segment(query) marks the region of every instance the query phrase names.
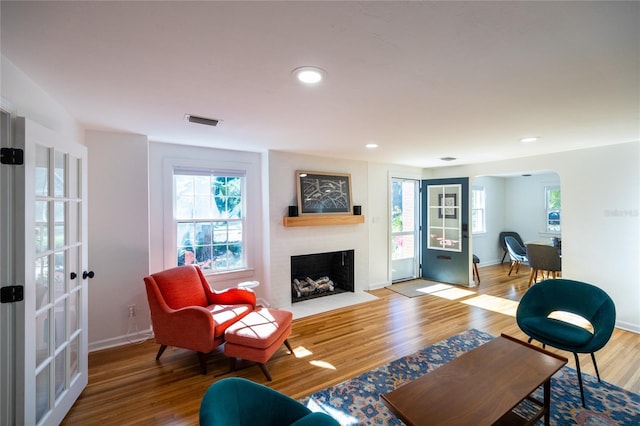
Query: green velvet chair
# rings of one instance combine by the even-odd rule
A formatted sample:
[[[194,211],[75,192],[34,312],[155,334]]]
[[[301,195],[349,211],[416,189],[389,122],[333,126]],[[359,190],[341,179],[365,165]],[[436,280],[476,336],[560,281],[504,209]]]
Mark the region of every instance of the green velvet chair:
[[[603,347],[609,341],[615,325],[616,315],[615,305],[610,297],[601,289],[593,285],[577,281],[565,279],[554,279],[543,281],[530,288],[522,297],[516,313],[517,324],[529,337],[529,342],[536,340],[545,345],[572,352],[575,358],[583,407],[586,407],[578,353],[590,353],[599,382],[599,374],[594,353]],[[594,332],[558,319],[549,318],[549,314],[556,311],[567,312],[578,315],[590,322]]]
[[[200,426],[214,425],[219,426],[253,426],[257,425],[266,426],[283,426],[287,425],[304,426],[339,426],[338,422],[326,413],[313,412],[297,401],[266,386],[245,379],[232,377],[219,380],[211,385],[206,392],[201,402],[200,411]]]

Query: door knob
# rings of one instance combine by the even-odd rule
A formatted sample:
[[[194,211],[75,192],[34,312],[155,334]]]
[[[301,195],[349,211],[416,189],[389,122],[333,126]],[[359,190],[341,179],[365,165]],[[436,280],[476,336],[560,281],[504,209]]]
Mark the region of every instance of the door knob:
[[[95,274],[94,271],[84,271],[83,274],[83,279],[92,278],[96,275]]]

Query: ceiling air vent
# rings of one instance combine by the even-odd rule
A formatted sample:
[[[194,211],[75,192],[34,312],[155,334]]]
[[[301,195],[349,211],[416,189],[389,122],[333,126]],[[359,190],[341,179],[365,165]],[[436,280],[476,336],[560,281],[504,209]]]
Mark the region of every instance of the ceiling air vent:
[[[220,120],[203,117],[196,116],[188,114],[185,115],[185,119],[189,122],[194,123],[211,126],[217,126]]]

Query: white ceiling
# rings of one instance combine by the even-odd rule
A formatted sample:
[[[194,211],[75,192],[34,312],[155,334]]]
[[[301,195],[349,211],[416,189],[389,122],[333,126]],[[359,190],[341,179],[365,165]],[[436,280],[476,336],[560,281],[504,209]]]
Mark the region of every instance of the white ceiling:
[[[119,2],[13,2],[1,1],[1,53],[68,110],[86,128],[146,134],[150,140],[254,151],[279,150],[425,167],[482,162],[640,140],[640,2],[215,2],[211,1]],[[326,80],[318,87],[302,86],[291,77],[292,69],[313,64],[326,70]],[[184,122],[185,113],[223,120],[216,128]],[[520,144],[519,138],[534,135],[542,138],[534,144]],[[366,150],[365,143],[379,143],[377,150]],[[446,164],[439,157],[454,156],[457,160]]]

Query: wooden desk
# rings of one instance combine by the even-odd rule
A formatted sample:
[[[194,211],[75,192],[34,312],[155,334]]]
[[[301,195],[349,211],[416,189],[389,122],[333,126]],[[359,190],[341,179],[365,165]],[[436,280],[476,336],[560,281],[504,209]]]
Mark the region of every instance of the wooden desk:
[[[381,397],[398,417],[408,425],[465,425],[476,426],[498,424],[533,424],[544,415],[545,425],[549,425],[550,391],[550,377],[567,363],[567,359],[503,334],[503,335],[467,353],[423,376]],[[520,417],[511,411],[524,399],[528,399],[540,407],[534,418],[527,420]],[[544,387],[544,401],[542,402],[530,396],[542,383]]]

